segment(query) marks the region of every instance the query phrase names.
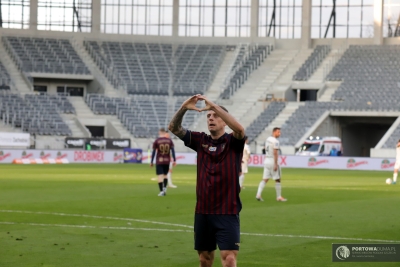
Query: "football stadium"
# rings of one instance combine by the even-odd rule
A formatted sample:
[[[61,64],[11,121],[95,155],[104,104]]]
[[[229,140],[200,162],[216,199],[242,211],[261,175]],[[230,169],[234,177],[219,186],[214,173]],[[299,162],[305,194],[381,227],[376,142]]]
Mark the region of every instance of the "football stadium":
[[[7,0],[2,0],[0,7],[0,267],[57,266],[135,267],[148,266],[177,267],[202,266],[400,266],[400,186],[397,182],[397,171],[400,167],[400,0]],[[201,234],[199,229],[210,229],[198,223],[198,214],[213,218],[237,218],[239,240],[228,246],[220,235],[224,227]]]

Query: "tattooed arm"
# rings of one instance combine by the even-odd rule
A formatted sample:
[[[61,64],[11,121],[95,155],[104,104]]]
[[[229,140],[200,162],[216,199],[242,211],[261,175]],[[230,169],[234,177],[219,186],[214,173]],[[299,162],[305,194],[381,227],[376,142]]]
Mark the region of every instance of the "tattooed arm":
[[[179,138],[183,138],[185,135],[187,131],[181,124],[182,124],[183,117],[187,110],[187,109],[182,106],[175,114],[171,120],[169,124],[169,125],[168,129]]]
[[[183,103],[181,107],[175,114],[169,124],[169,125],[168,129],[179,138],[183,138],[185,135],[187,131],[186,129],[182,127],[182,123],[183,117],[187,110],[194,110],[200,112],[202,111],[200,109],[196,107],[196,104],[200,95],[194,95],[188,99]]]

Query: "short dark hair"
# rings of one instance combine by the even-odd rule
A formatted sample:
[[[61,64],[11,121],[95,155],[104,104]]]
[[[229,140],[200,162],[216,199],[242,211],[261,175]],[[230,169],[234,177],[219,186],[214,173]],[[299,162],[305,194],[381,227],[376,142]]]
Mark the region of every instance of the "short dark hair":
[[[274,132],[281,129],[280,127],[274,127],[272,131],[273,132]]]
[[[165,128],[161,128],[160,127],[159,132],[163,132],[166,133],[166,132]]]
[[[221,105],[218,106],[222,108],[222,109],[228,113],[230,112],[223,106]]]

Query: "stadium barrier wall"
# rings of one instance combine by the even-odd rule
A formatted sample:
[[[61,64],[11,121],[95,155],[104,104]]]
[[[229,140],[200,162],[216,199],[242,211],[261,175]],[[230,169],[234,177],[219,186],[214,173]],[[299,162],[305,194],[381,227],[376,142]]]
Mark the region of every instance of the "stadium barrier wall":
[[[0,150],[0,163],[11,163],[17,159],[67,159],[69,163],[123,163],[123,151],[119,150],[105,150],[86,151],[84,150],[10,150],[4,149],[6,150]]]
[[[363,170],[386,171],[393,171],[395,160],[394,158],[382,158],[348,157],[318,157],[296,156],[289,156],[281,155],[279,158],[279,163],[282,168],[300,168],[323,169],[350,170]],[[176,153],[177,164],[197,164],[196,153]],[[252,154],[249,161],[249,166],[256,167],[263,167],[265,156],[261,154]],[[144,151],[143,156],[142,163],[148,163],[150,154]]]
[[[370,158],[348,157],[318,157],[296,156],[287,156],[283,155],[279,157],[279,164],[284,168],[303,168],[326,169],[349,170],[363,170],[386,171],[392,171],[395,163],[395,158]],[[99,150],[94,151],[76,150],[0,150],[0,163],[11,163],[16,159],[66,159],[71,163],[123,163],[124,159],[123,151]],[[197,164],[196,153],[176,153],[177,164],[186,164],[193,165]],[[254,154],[250,156],[249,166],[258,167],[263,167],[264,155]],[[150,162],[151,153],[143,152],[142,159],[142,163],[146,164]]]

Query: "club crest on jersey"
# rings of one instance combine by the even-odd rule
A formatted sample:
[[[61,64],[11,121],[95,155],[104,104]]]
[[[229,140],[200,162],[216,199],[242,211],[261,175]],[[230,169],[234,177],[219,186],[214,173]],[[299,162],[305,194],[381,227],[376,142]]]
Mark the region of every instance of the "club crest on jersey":
[[[221,151],[223,151],[225,147],[226,144],[224,142],[221,146]]]
[[[216,151],[217,147],[209,147],[209,151],[214,152]]]

